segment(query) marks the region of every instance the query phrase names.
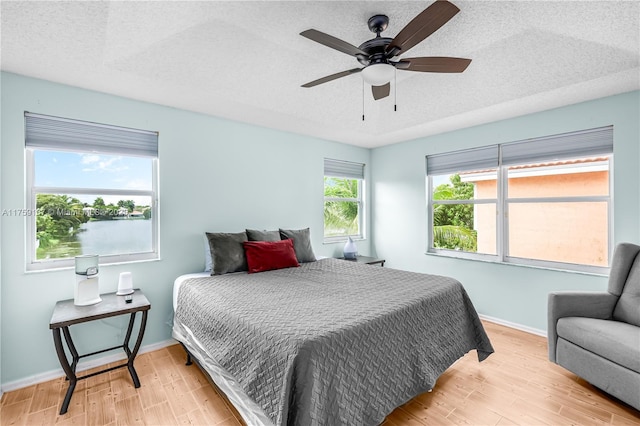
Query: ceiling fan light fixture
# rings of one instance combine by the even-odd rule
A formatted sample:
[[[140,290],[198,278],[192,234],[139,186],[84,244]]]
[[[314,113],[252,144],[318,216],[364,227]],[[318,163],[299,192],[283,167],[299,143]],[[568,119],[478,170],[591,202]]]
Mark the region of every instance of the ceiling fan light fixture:
[[[395,68],[393,65],[386,63],[376,63],[368,66],[363,69],[361,73],[363,80],[367,83],[373,86],[379,86],[387,84],[391,81],[395,74]]]

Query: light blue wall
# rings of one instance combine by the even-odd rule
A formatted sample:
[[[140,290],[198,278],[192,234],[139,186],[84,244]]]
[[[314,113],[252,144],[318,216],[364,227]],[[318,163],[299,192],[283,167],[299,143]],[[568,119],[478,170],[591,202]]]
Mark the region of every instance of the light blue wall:
[[[179,274],[204,270],[202,233],[206,231],[219,232],[237,232],[246,228],[269,229],[311,227],[313,247],[317,255],[333,256],[340,252],[341,244],[323,245],[323,157],[369,163],[369,150],[136,101],[6,73],[1,73],[2,88],[1,204],[4,209],[25,207],[24,133],[24,111],[159,131],[160,171],[160,261],[102,267],[100,273],[101,292],[116,291],[118,274],[122,271],[132,271],[135,286],[141,288],[152,303],[144,345],[170,339],[171,297],[173,281]],[[25,274],[25,219],[18,217],[1,217],[2,234],[1,367],[3,384],[59,369],[48,324],[55,301],[73,297],[73,273],[69,270]],[[81,353],[122,342],[124,317],[72,327]],[[369,241],[360,241],[357,246],[362,254],[370,253]]]
[[[432,255],[425,255],[427,236],[425,155],[609,125],[614,124],[614,243],[625,241],[640,243],[640,92],[636,91],[579,104],[410,141],[373,150],[371,159],[372,177],[373,244],[378,256],[386,258],[389,267],[456,277],[465,285],[478,311],[485,315],[540,330],[546,330],[546,313],[547,295],[550,291],[570,289],[601,290],[606,288],[606,277],[448,258]]]
[[[454,276],[465,285],[480,313],[541,330],[546,329],[546,298],[549,291],[560,289],[602,290],[607,285],[604,277],[444,258],[424,254],[426,243],[425,155],[435,153],[613,124],[615,157],[614,174],[615,241],[640,242],[640,131],[638,126],[640,91],[371,150],[258,127],[15,75],[1,73],[0,208],[21,208],[25,207],[23,111],[28,111],[160,131],[160,173],[161,261],[102,267],[100,280],[102,292],[115,291],[118,272],[133,271],[135,285],[145,291],[152,303],[144,345],[164,341],[170,337],[172,279],[184,273],[203,269],[202,231],[238,231],[246,228],[311,227],[315,254],[330,256],[340,253],[341,244],[322,245],[322,158],[329,157],[366,163],[370,206],[367,220],[370,239],[357,243],[361,254],[376,254],[387,259],[389,267]],[[72,271],[25,273],[24,218],[0,217],[0,241],[0,359],[1,383],[13,382],[59,368],[48,324],[55,301],[73,297]],[[73,328],[82,353],[122,340],[123,319],[112,319]]]

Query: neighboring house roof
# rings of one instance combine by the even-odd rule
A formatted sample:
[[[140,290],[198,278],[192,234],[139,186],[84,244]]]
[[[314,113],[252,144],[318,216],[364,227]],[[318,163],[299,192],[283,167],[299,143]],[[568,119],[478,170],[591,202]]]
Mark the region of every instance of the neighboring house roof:
[[[574,160],[557,161],[549,162],[537,163],[522,165],[518,165],[509,167],[509,170],[528,169],[532,168],[547,167],[566,165],[572,165],[592,163],[598,163],[608,161],[608,157],[594,157],[592,158],[586,158]]]
[[[510,166],[508,169],[513,177],[523,177],[547,175],[567,174],[593,172],[608,170],[608,157],[592,157],[590,158],[575,159],[560,161],[552,161]],[[459,174],[462,180],[467,182],[496,179],[495,169],[480,170],[461,172]],[[568,166],[566,167],[557,167],[559,166]]]

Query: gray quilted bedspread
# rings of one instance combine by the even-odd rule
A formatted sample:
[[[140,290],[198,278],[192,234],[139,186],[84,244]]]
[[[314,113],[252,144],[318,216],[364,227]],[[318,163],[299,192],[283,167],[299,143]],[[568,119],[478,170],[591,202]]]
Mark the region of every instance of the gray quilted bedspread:
[[[214,359],[235,377],[244,390],[277,425],[378,425],[396,407],[434,386],[437,378],[458,359],[472,349],[476,349],[480,362],[492,353],[493,349],[467,293],[458,281],[446,277],[421,274],[333,259],[324,259],[294,268],[251,274],[242,273],[191,279],[182,285],[175,317],[189,327]]]

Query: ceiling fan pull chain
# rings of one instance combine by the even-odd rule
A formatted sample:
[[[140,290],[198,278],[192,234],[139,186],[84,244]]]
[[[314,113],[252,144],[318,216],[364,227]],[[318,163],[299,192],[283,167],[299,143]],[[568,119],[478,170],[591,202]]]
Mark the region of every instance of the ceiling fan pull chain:
[[[397,69],[394,69],[394,112],[397,112]]]
[[[364,97],[364,89],[365,83],[364,85],[364,80],[362,80],[362,121],[365,121],[365,109],[364,102],[365,104]]]

